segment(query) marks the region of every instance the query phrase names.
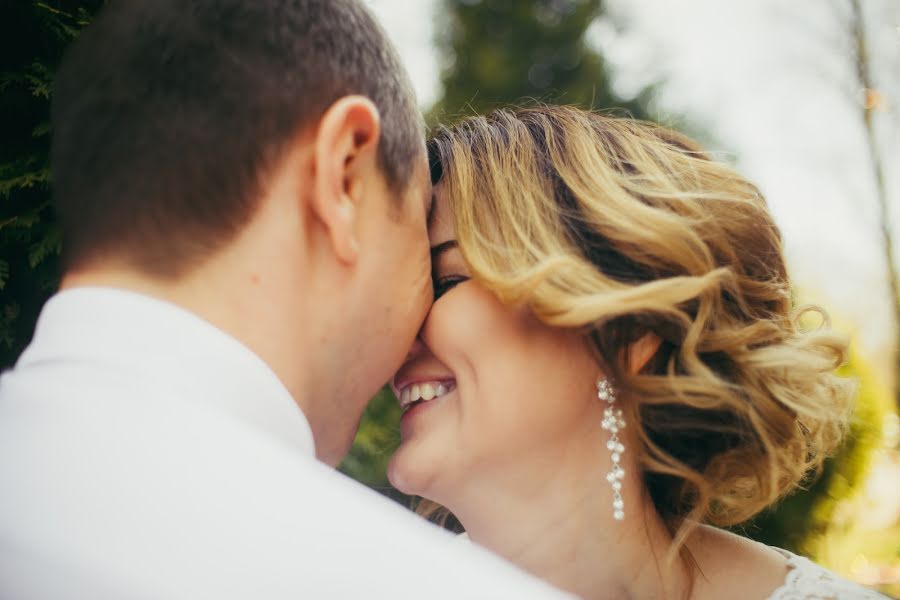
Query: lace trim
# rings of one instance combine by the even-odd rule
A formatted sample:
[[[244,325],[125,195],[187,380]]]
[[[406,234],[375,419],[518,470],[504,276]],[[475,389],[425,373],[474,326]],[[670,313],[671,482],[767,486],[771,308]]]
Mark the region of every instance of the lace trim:
[[[767,600],[886,600],[886,597],[849,581],[829,571],[805,558],[778,548],[772,548],[786,557],[790,569],[783,584],[771,594]]]

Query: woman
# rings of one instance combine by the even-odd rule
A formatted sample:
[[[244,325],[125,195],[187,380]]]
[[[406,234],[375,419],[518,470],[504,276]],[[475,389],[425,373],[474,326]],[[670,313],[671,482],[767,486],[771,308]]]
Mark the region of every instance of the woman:
[[[390,463],[389,478],[398,489],[440,503],[456,516],[471,539],[559,587],[587,598],[876,598],[793,555],[740,538],[714,527],[742,523],[789,492],[837,446],[847,416],[852,390],[833,370],[844,361],[846,341],[825,327],[803,328],[800,313],[793,310],[779,233],[758,190],[728,168],[707,159],[689,139],[655,126],[557,106],[474,117],[439,133],[430,146],[436,202],[430,225],[435,301],[419,337],[392,384],[403,408],[401,445]]]

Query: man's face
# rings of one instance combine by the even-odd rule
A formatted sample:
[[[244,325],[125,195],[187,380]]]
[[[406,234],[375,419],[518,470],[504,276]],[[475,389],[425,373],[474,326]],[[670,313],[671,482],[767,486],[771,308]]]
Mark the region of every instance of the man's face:
[[[332,450],[338,455],[348,449],[366,403],[387,382],[402,363],[414,340],[432,302],[431,265],[427,221],[432,200],[430,179],[424,149],[406,189],[399,192],[391,190],[382,176],[372,185],[361,208],[358,231],[360,255],[350,297],[342,304],[348,312],[344,325],[353,328],[342,333],[353,342],[343,347],[349,352],[340,362],[347,365],[339,400],[344,428],[350,435],[342,441],[347,447]]]
[[[406,189],[399,192],[392,191],[386,186],[378,190],[378,198],[368,204],[372,210],[362,220],[365,231],[361,233],[361,274],[369,279],[366,289],[371,290],[365,304],[371,309],[371,330],[377,334],[377,339],[371,341],[376,351],[384,356],[384,370],[378,370],[379,384],[385,384],[393,374],[392,369],[402,362],[420,327],[432,302],[431,264],[427,222],[432,200],[432,190],[426,160],[423,154]]]

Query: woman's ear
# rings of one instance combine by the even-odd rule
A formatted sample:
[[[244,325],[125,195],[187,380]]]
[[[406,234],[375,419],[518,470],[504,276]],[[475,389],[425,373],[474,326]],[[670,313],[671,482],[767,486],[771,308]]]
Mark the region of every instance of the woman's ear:
[[[335,254],[343,263],[354,263],[357,259],[359,248],[357,232],[360,211],[358,205],[364,196],[368,178],[377,173],[377,149],[380,137],[380,118],[378,110],[370,100],[362,96],[346,96],[338,100],[327,109],[320,120],[314,143],[314,178],[312,208],[313,214],[324,227],[331,241]]]
[[[628,347],[627,356],[628,363],[626,366],[629,373],[633,375],[641,371],[659,349],[662,340],[655,333],[649,332],[634,342]]]

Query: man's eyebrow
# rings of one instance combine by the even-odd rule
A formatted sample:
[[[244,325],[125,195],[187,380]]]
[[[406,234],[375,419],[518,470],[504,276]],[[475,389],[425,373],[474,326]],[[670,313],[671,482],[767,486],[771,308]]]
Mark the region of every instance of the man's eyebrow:
[[[431,248],[431,257],[433,261],[440,255],[445,252],[458,247],[457,239],[452,239],[441,243]]]

